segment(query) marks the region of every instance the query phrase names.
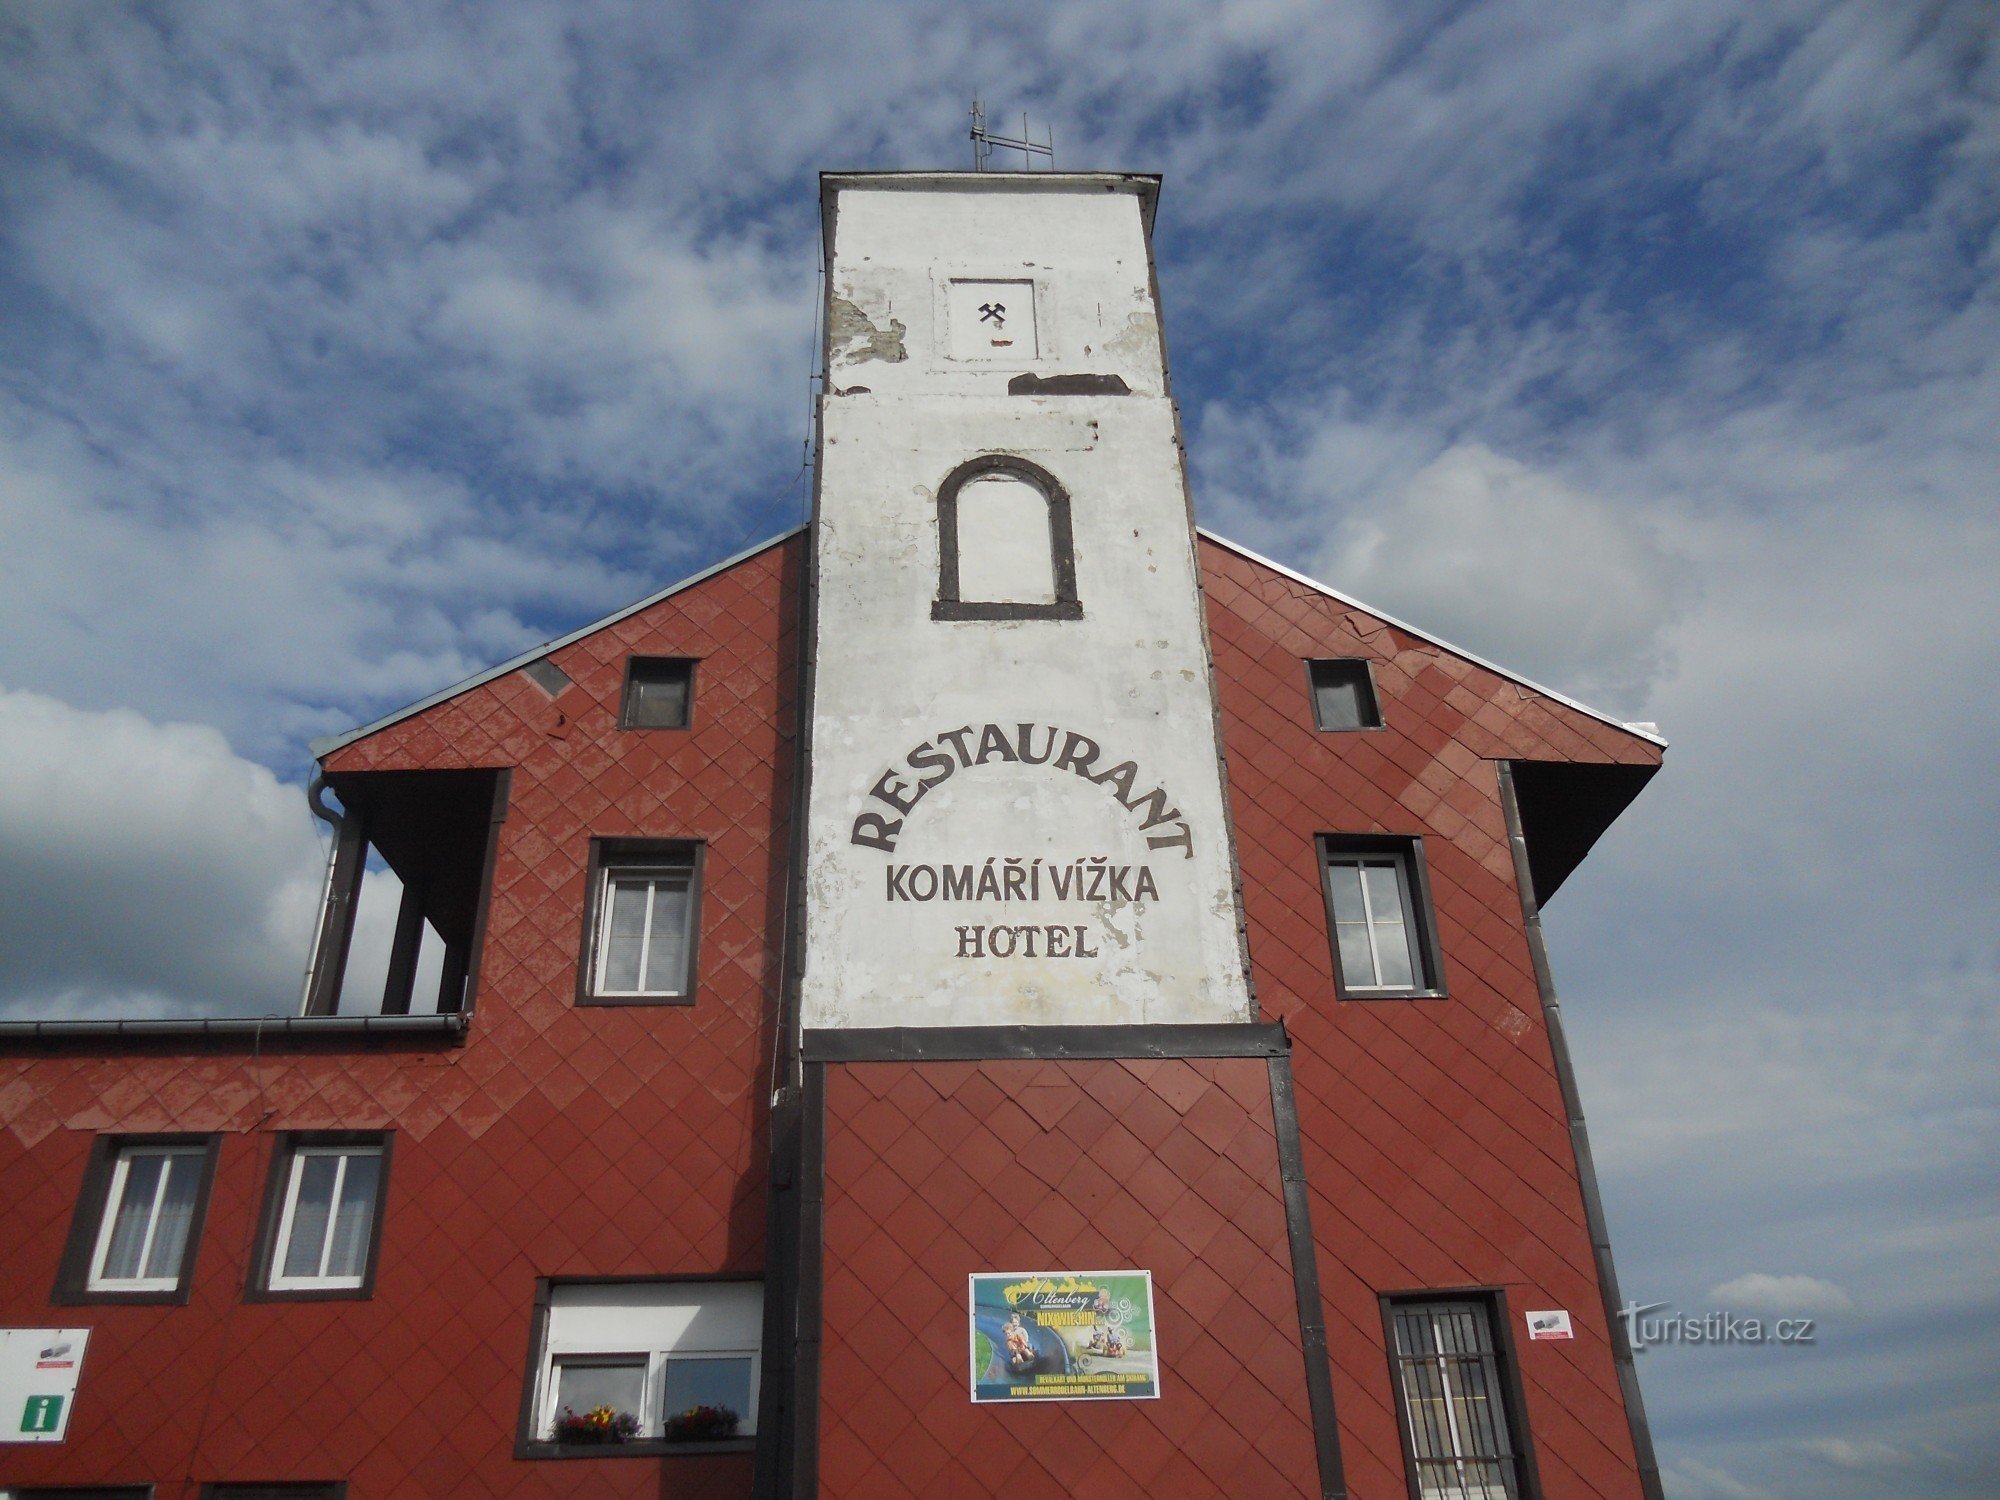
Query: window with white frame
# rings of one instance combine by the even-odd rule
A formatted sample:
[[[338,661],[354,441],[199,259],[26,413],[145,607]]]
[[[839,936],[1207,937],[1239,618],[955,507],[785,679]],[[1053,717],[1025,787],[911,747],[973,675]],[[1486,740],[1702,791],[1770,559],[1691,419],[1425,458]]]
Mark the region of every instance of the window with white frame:
[[[581,998],[605,1001],[637,1002],[687,999],[691,995],[698,901],[698,850],[697,845],[606,841],[600,848],[593,905],[594,936],[587,966],[588,982]]]
[[[1326,836],[1321,841],[1328,909],[1339,988],[1344,996],[1367,998],[1436,994],[1440,989],[1440,964],[1432,938],[1420,846],[1415,839]]]
[[[363,1289],[368,1280],[386,1174],[385,1145],[380,1139],[358,1142],[315,1142],[308,1138],[295,1142],[281,1164],[283,1187],[268,1261],[267,1288],[276,1292],[319,1292]]]
[[[210,1160],[207,1144],[144,1145],[120,1146],[113,1157],[102,1214],[84,1288],[93,1293],[172,1292],[181,1285]]]
[[[1522,1493],[1520,1462],[1512,1432],[1490,1301],[1470,1300],[1393,1300],[1387,1314],[1393,1331],[1393,1358],[1406,1452],[1421,1500],[1516,1500]]]
[[[737,1415],[734,1437],[755,1434],[763,1308],[761,1281],[654,1281],[556,1283],[548,1288],[540,1368],[534,1373],[533,1442],[559,1441],[558,1423],[567,1415],[581,1417],[600,1407],[635,1420],[638,1440],[658,1440],[669,1435],[671,1420],[695,1407],[723,1408]]]

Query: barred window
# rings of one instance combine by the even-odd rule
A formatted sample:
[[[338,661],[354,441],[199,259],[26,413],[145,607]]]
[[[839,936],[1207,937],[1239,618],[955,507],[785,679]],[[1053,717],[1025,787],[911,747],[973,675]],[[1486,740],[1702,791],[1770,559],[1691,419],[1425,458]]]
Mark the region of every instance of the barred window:
[[[1393,1355],[1406,1452],[1421,1500],[1514,1500],[1523,1493],[1519,1462],[1507,1408],[1490,1304],[1482,1300],[1393,1301],[1388,1310],[1394,1338]]]

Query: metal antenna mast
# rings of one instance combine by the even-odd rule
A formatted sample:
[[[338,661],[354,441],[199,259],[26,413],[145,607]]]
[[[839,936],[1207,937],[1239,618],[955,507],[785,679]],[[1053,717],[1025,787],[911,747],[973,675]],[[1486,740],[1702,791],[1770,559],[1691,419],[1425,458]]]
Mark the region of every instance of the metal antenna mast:
[[[997,147],[1021,152],[1022,164],[1018,170],[1034,171],[1037,156],[1046,159],[1045,171],[1054,169],[1053,126],[1046,127],[1044,142],[1035,142],[1030,137],[1028,116],[1024,111],[1020,138],[1011,138],[991,133],[987,128],[985,107],[975,95],[970,112],[972,123],[970,137],[973,143],[974,171],[990,171],[989,163],[992,151]]]

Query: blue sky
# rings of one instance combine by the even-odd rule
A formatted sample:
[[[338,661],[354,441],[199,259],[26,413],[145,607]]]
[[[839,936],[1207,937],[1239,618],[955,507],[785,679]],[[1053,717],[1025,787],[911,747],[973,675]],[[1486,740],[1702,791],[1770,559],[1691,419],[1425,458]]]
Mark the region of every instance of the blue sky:
[[[10,1014],[284,1009],[296,992],[319,855],[299,791],[310,736],[350,727],[645,593],[799,517],[817,284],[816,170],[965,165],[969,95],[1054,123],[1061,165],[1165,173],[1157,250],[1201,519],[1218,530],[1674,740],[1666,771],[1551,906],[1549,924],[1626,1287],[1637,1300],[1818,1315],[1812,1350],[1648,1350],[1640,1368],[1677,1497],[1987,1496],[2000,1487],[2000,1069],[1992,625],[2000,551],[2000,70],[1991,5],[1702,0],[900,7],[884,5],[83,6],[26,2],[0,16],[0,878],[0,1009]]]

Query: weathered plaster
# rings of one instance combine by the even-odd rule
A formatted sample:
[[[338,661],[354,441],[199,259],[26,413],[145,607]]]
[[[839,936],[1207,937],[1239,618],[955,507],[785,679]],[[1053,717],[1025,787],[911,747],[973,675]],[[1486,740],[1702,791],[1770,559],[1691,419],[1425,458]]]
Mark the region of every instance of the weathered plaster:
[[[885,314],[882,327],[854,301],[836,296],[830,300],[827,322],[834,360],[843,364],[857,364],[872,360],[900,362],[907,358],[903,338],[907,330],[903,322]]]
[[[903,360],[871,369],[870,391],[823,402],[803,1008],[807,1027],[1239,1021],[1249,1017],[1188,506],[1161,359],[1138,196],[1053,178],[1045,190],[851,185],[840,191],[830,275],[832,351],[856,347],[853,317],[879,331],[893,306]],[[1071,495],[1079,619],[932,620],[938,585],[937,487],[958,464],[983,453],[1014,453],[1044,467]],[[1025,363],[983,346],[976,360],[953,357],[952,282],[1033,282],[1036,356]],[[1057,378],[1087,372],[1102,394],[1040,394],[1078,388]],[[1023,373],[1035,395],[1008,394]]]

